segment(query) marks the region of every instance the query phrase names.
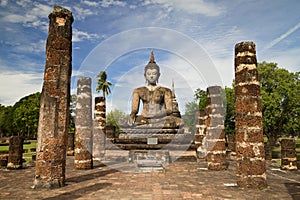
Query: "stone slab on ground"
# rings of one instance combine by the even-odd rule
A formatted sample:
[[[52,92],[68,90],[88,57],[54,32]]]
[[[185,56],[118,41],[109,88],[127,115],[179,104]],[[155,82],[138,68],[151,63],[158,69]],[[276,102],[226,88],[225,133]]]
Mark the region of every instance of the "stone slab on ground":
[[[125,167],[129,167],[127,162],[107,162],[108,167],[98,162],[94,164],[94,169],[86,170],[77,170],[73,168],[74,156],[68,156],[67,160],[66,183],[66,187],[50,190],[37,190],[31,189],[34,177],[34,167],[26,167],[21,170],[12,170],[0,169],[0,199],[37,199],[52,200],[80,199],[84,200],[99,199],[124,199],[156,199],[154,200],[166,199],[237,199],[241,200],[246,199],[252,200],[257,199],[283,199],[287,200],[291,199],[300,199],[300,171],[283,171],[274,163],[267,163],[267,175],[268,187],[264,189],[241,188],[235,186],[236,181],[235,172],[235,163],[231,161],[228,169],[224,171],[213,171],[203,170],[206,165],[204,162],[175,162],[170,164],[161,172],[135,173],[124,172]]]

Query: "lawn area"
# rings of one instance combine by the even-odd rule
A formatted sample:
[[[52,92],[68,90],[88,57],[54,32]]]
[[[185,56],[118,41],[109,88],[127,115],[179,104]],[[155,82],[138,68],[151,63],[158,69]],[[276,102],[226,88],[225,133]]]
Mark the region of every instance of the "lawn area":
[[[29,142],[25,142],[25,144],[23,144],[23,148],[24,152],[23,155],[23,159],[27,160],[26,161],[26,163],[31,161],[32,159],[32,155],[36,153],[36,142],[31,141],[29,144]],[[0,146],[0,154],[7,154],[9,149],[9,144],[6,144],[8,145],[2,143],[2,145],[3,145],[5,146]]]
[[[26,141],[24,145],[23,143],[23,146],[24,152],[32,152],[34,151],[35,153],[36,149],[36,142],[32,142],[28,143]],[[9,148],[9,144],[7,143],[4,144],[6,145],[0,146],[0,152],[2,152],[7,151],[8,153]]]

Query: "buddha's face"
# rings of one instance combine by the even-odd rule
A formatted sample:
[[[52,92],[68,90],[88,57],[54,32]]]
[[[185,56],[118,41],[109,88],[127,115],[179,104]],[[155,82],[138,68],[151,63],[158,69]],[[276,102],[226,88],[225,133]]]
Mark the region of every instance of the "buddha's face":
[[[160,74],[159,74],[157,69],[147,69],[145,75],[145,77],[148,82],[148,84],[155,85],[158,79]]]

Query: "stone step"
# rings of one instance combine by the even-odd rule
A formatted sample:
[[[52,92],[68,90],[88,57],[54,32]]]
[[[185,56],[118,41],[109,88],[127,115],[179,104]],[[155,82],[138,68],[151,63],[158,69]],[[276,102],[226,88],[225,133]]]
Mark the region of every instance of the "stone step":
[[[106,146],[106,150],[116,150],[120,149],[125,150],[137,150],[142,149],[157,150],[161,149],[172,150],[196,150],[196,145],[194,144],[169,144],[171,143],[167,144],[125,144],[115,143]]]
[[[196,151],[190,150],[191,151],[174,150],[170,150],[169,152],[170,158],[170,162],[176,162],[174,161],[183,162],[197,162],[197,160]],[[118,149],[120,150],[106,150],[105,159],[106,160],[111,160],[124,162],[128,162],[129,160],[129,154],[130,150],[122,150]],[[157,160],[150,160],[152,161],[145,161],[150,163],[155,161]],[[158,150],[154,150],[152,151],[156,151]]]

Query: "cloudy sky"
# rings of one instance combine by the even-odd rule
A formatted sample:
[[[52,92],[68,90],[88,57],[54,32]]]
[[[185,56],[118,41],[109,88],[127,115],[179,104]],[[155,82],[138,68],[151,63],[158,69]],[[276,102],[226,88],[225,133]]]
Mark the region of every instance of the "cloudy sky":
[[[77,77],[88,76],[93,79],[93,89],[95,85],[95,75],[102,70],[107,70],[108,80],[113,83],[112,93],[108,98],[109,109],[117,108],[127,112],[130,108],[130,97],[133,88],[144,85],[143,69],[149,60],[150,51],[154,51],[156,61],[162,70],[159,84],[170,87],[174,80],[176,94],[182,111],[186,102],[193,100],[193,93],[196,88],[205,89],[211,85],[230,86],[234,77],[233,57],[235,44],[244,41],[253,41],[256,45],[258,61],[276,62],[281,67],[293,71],[300,71],[300,1],[296,0],[243,0],[210,0],[126,0],[45,0],[32,1],[28,0],[0,0],[0,105],[12,105],[25,96],[41,90],[45,59],[45,44],[49,24],[48,15],[52,12],[54,4],[67,8],[72,12],[74,17],[73,30],[73,51],[72,92],[76,94],[76,87]]]

